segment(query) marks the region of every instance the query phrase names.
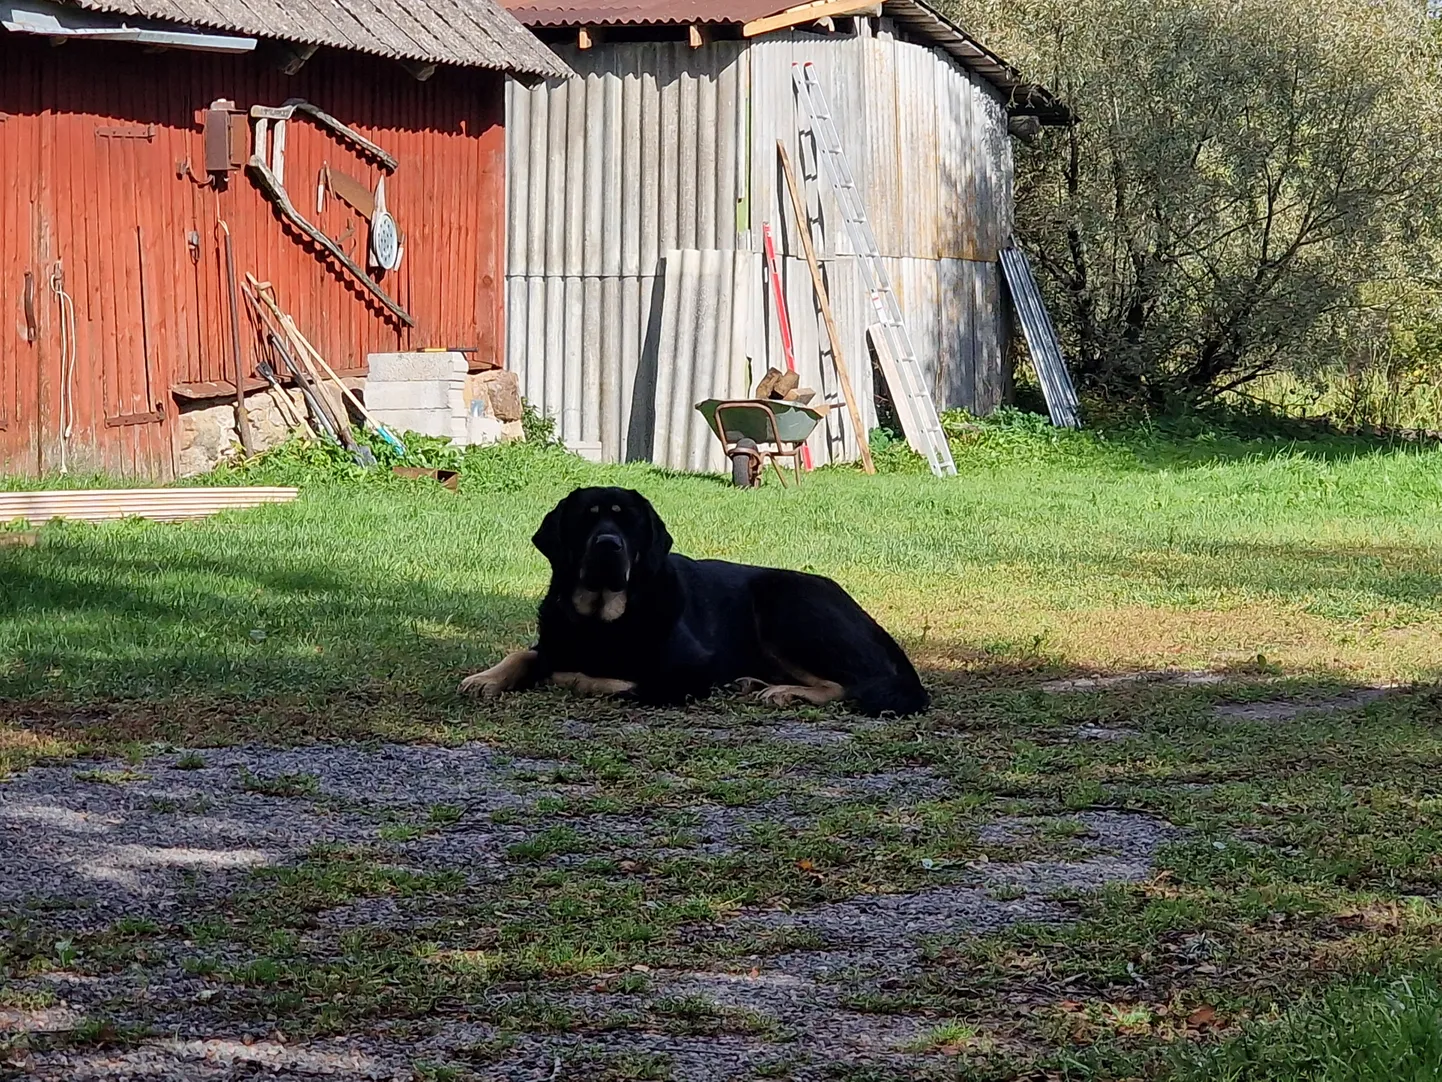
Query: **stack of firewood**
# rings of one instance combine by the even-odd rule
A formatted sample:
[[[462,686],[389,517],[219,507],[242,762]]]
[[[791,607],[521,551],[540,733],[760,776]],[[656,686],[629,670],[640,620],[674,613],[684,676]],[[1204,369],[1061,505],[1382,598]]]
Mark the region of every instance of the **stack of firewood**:
[[[769,368],[757,386],[755,394],[756,399],[786,401],[804,405],[809,403],[815,396],[815,390],[799,387],[799,375],[794,371],[782,372],[774,368]]]

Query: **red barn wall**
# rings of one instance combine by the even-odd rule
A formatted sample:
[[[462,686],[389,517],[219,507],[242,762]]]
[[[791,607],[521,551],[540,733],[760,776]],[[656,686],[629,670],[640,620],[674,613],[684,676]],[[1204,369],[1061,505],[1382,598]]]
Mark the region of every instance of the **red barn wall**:
[[[429,346],[476,346],[480,362],[501,362],[504,266],[504,87],[499,74],[443,68],[422,84],[392,61],[338,53],[320,53],[290,78],[260,57],[145,51],[134,46],[72,42],[60,47],[0,31],[0,382],[0,469],[11,474],[53,471],[61,465],[62,309],[51,286],[57,264],[75,308],[74,415],[68,449],[69,468],[162,478],[172,474],[177,385],[231,380],[233,371],[220,219],[232,230],[237,272],[272,281],[283,306],[336,370],[359,371],[368,353]],[[203,173],[202,111],[215,99],[274,106],[303,97],[371,139],[399,160],[397,172],[386,176],[386,203],[406,238],[403,265],[380,281],[415,318],[407,329],[378,305],[336,262],[283,222],[242,169],[220,193],[177,177],[177,163],[188,159]],[[363,266],[367,225],[334,197],[316,214],[317,178],[324,163],[373,187],[381,170],[303,117],[288,124],[284,183],[296,208],[335,239],[355,220],[351,256]],[[242,311],[242,335],[247,372],[253,362],[252,336]]]

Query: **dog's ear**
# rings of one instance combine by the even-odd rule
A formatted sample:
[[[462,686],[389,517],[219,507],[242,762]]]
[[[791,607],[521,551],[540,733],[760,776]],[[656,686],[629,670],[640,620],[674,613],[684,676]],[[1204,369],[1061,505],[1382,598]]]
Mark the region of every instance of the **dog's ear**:
[[[653,575],[659,573],[664,567],[673,546],[673,540],[664,522],[647,500],[644,505],[647,515],[651,538],[645,554],[644,562],[647,569]]]
[[[553,566],[558,567],[564,560],[567,548],[563,528],[564,511],[569,497],[561,500],[543,519],[531,542]]]

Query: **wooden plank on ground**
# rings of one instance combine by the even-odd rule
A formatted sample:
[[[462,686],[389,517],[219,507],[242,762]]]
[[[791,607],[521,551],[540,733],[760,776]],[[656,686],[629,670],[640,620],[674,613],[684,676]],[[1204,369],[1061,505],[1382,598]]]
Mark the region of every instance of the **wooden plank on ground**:
[[[56,518],[87,522],[98,522],[138,516],[156,521],[175,521],[209,516],[224,510],[249,508],[268,503],[290,502],[298,497],[298,489],[290,487],[198,487],[192,488],[89,490],[59,490],[0,492],[0,523],[22,520],[38,524]]]

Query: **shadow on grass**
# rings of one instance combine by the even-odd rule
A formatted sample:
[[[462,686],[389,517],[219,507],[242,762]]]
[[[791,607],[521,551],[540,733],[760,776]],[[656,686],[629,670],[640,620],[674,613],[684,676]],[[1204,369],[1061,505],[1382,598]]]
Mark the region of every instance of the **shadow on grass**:
[[[1239,405],[1214,404],[1152,420],[1123,415],[1094,425],[1089,432],[1111,446],[1131,451],[1137,465],[1146,468],[1181,468],[1276,458],[1297,458],[1327,463],[1351,461],[1362,458],[1442,451],[1442,440],[1434,433],[1399,430],[1346,430],[1323,418],[1299,418],[1283,415],[1266,406],[1250,407]],[[1038,405],[1030,407],[1040,414],[1046,411]]]
[[[538,595],[466,586],[451,588],[420,575],[365,577],[315,559],[265,564],[185,553],[150,556],[54,545],[0,565],[0,699],[164,700],[195,695],[244,701],[262,697],[309,699],[359,695],[439,702],[454,699],[455,679],[529,640]],[[1431,612],[1442,606],[1442,576],[1433,550],[1423,546],[1317,546],[1300,543],[1184,542],[1157,552],[1065,557],[1067,570],[1153,580],[1164,592],[1252,592],[1290,603],[1304,600],[1321,616],[1360,614],[1400,604]],[[1083,674],[1063,661],[1018,650],[988,653],[980,643],[930,643],[921,652],[962,661],[967,685],[1003,685]]]
[[[1182,536],[1167,546],[1111,552],[1027,552],[1028,562],[1072,576],[1094,578],[1101,575],[1150,583],[1160,594],[1154,603],[1169,604],[1173,595],[1246,593],[1272,598],[1286,604],[1306,602],[1310,613],[1328,616],[1364,615],[1396,604],[1433,612],[1442,612],[1442,570],[1437,549],[1423,545],[1322,543],[1209,540]]]
[[[469,731],[506,711],[474,705],[456,694],[459,677],[490,664],[533,634],[536,596],[430,575],[425,567],[395,568],[336,549],[332,556],[296,549],[268,558],[259,544],[228,556],[87,542],[41,546],[0,563],[0,723],[85,744],[137,739],[183,742],[238,739],[285,742],[342,737],[432,738],[448,731]],[[1422,547],[1348,548],[1232,543],[1182,552],[1205,560],[1164,561],[1140,571],[1177,588],[1253,589],[1288,599],[1315,593],[1364,607],[1396,602],[1436,608],[1442,582],[1431,553]],[[928,643],[918,651],[925,678],[937,692],[937,714],[961,717],[974,708],[976,696],[1022,690],[1046,681],[1093,675],[1061,659],[958,642]],[[1136,558],[1093,561],[1095,569],[1138,575]],[[537,700],[541,712],[571,709],[558,698]],[[928,672],[924,667],[940,656],[961,664]]]
[[[419,579],[373,578],[366,582],[320,563],[258,566],[188,554],[169,557],[161,568],[155,560],[55,546],[29,561],[17,561],[0,571],[0,633],[4,636],[0,699],[62,694],[82,699],[165,699],[194,694],[250,699],[259,696],[356,694],[389,685],[426,699],[454,687],[454,675],[517,644],[529,634],[537,599],[472,588],[451,591]]]

